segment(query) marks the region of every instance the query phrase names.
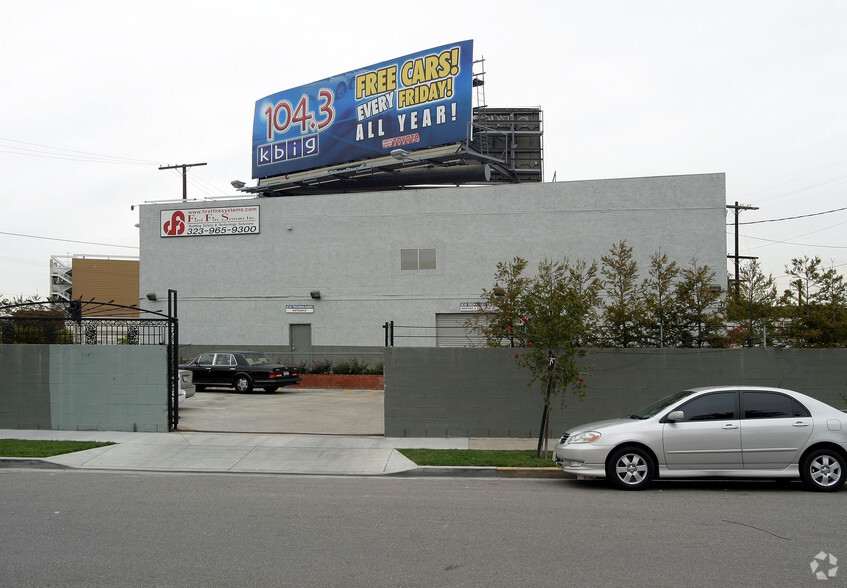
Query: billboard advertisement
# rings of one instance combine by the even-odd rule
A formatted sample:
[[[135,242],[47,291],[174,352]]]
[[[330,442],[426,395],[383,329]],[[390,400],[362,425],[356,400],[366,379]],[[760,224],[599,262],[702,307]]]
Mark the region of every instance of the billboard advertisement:
[[[256,102],[253,121],[252,178],[258,179],[346,162],[387,155],[396,148],[413,150],[465,140],[472,114],[473,42],[469,40],[437,47],[373,65],[268,96]]]
[[[256,234],[260,232],[259,220],[260,206],[245,206],[239,207],[206,208],[173,210],[160,210],[160,237],[185,237]]]

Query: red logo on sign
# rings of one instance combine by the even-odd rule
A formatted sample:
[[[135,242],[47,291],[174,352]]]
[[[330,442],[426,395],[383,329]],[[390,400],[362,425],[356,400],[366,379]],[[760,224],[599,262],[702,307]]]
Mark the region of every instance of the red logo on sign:
[[[174,236],[183,234],[185,231],[185,214],[181,211],[175,211],[170,220],[165,223],[163,228],[166,235]]]

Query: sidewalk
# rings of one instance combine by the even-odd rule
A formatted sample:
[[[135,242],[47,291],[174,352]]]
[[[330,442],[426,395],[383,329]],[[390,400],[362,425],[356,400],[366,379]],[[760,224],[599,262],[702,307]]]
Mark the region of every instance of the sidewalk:
[[[551,464],[551,468],[449,468],[417,466],[396,450],[402,448],[462,449],[535,449],[536,442],[530,439],[398,438],[351,436],[185,432],[161,433],[145,433],[94,431],[0,430],[0,438],[115,442],[115,445],[41,459],[0,457],[0,467],[73,468],[87,470],[118,470],[164,472],[291,474],[304,475],[379,476],[389,475],[416,476],[553,477],[563,477],[563,473]]]

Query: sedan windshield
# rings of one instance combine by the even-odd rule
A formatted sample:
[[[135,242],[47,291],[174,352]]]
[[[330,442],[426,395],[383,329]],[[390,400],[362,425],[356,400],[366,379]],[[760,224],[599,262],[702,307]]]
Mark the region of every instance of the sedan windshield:
[[[631,415],[630,418],[638,419],[641,420],[653,417],[654,416],[667,407],[690,395],[692,391],[688,390],[675,393],[665,397],[658,401]]]
[[[263,354],[259,353],[249,353],[243,355],[248,364],[252,366],[253,365],[267,364],[271,363],[269,359]]]

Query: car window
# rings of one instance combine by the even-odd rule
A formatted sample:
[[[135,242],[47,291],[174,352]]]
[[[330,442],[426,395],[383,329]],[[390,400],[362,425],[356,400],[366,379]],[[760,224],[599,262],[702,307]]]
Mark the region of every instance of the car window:
[[[688,390],[675,393],[665,397],[644,408],[637,412],[630,415],[630,418],[642,419],[646,419],[654,416],[660,412],[665,408],[679,401],[693,393],[689,390]]]
[[[216,354],[215,361],[214,365],[219,366],[230,366],[235,365],[234,357],[230,354]]]
[[[244,354],[244,357],[248,364],[251,365],[267,364],[271,363],[269,359],[263,354],[259,353],[250,353],[248,354]]]
[[[712,420],[731,420],[736,418],[736,393],[733,391],[708,394],[695,398],[677,409],[684,411],[684,418],[682,422]]]
[[[199,356],[196,361],[196,365],[213,365],[214,353],[204,353]]]
[[[785,418],[802,417],[810,416],[809,411],[798,402],[786,395],[774,392],[742,391],[742,411],[745,419]]]

